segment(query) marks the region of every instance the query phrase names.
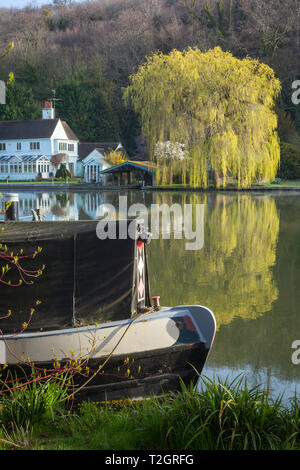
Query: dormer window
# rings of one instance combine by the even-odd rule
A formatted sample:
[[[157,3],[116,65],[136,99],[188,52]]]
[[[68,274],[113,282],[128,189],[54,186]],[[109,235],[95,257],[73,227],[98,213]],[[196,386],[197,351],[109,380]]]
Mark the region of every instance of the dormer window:
[[[74,152],[75,148],[74,144],[68,144],[68,151],[73,152]]]
[[[39,150],[40,148],[40,142],[30,142],[30,150]]]
[[[5,151],[6,149],[6,143],[0,143],[0,151]]]

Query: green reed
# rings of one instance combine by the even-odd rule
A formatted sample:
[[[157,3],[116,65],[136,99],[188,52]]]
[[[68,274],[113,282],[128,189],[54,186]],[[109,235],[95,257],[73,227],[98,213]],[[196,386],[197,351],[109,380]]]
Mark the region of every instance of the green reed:
[[[93,403],[85,402],[71,412],[66,411],[55,414],[53,419],[35,426],[34,435],[35,448],[46,449],[82,449],[147,450],[151,449],[170,450],[193,450],[212,449],[253,450],[300,449],[300,412],[299,401],[296,395],[288,404],[283,404],[283,397],[271,398],[269,391],[259,386],[250,388],[245,377],[239,376],[232,381],[219,379],[211,380],[201,376],[197,389],[191,386],[187,387],[183,384],[180,392],[142,400],[111,403]]]

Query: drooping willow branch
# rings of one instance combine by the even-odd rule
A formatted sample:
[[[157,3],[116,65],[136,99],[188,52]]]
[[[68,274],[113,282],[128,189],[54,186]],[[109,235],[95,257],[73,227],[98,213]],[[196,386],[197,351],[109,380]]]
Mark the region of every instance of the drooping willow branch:
[[[147,58],[145,63],[141,65],[136,73],[130,76],[130,82],[123,95],[126,104],[131,106],[139,114],[150,157],[155,161],[155,150],[157,143],[169,141],[173,144],[177,142],[185,145],[185,163],[180,170],[187,173],[190,185],[208,187],[208,174],[210,170],[216,175],[216,186],[226,185],[226,177],[230,176],[236,179],[239,187],[248,187],[256,180],[270,180],[275,177],[280,159],[280,150],[277,132],[277,119],[274,106],[282,86],[270,67],[256,60],[247,57],[241,60],[217,47],[206,52],[201,52],[197,47],[182,51],[174,50],[169,54],[155,53]]]

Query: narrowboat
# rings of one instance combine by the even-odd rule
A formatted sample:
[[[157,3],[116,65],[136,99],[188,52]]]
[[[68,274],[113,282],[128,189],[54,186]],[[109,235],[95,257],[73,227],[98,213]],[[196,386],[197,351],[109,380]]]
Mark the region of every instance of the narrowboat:
[[[173,391],[180,390],[182,383],[196,385],[205,364],[215,336],[216,324],[214,316],[210,309],[200,305],[160,306],[159,295],[151,297],[150,292],[147,251],[150,245],[151,235],[145,229],[141,220],[113,220],[114,225],[103,227],[103,221],[91,220],[46,222],[42,221],[23,222],[16,220],[0,224],[0,353],[1,379],[8,376],[28,378],[33,372],[41,377],[48,377],[61,372],[70,374],[74,400],[108,401],[156,396]]]

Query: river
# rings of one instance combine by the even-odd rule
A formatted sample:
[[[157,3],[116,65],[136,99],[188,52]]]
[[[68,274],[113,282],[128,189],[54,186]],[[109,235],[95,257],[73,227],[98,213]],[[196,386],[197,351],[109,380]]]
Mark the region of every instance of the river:
[[[217,323],[217,331],[215,341],[203,372],[209,378],[217,377],[233,379],[239,374],[244,374],[250,385],[262,385],[269,388],[274,396],[283,393],[285,402],[296,390],[299,394],[300,365],[293,358],[292,343],[300,337],[300,194],[288,192],[260,193],[242,192],[160,192],[152,191],[55,193],[29,192],[19,192],[19,215],[22,220],[32,220],[31,208],[42,208],[44,220],[73,220],[96,219],[110,212],[113,206],[118,210],[121,196],[126,199],[128,208],[137,203],[143,204],[149,212],[151,206],[165,204],[168,208],[174,204],[183,211],[192,207],[194,230],[199,229],[199,244],[193,249],[187,249],[187,238],[178,236],[182,220],[174,227],[172,223],[165,228],[163,235],[155,236],[148,249],[151,295],[160,295],[161,305],[172,306],[186,304],[199,304],[207,306],[214,312]],[[196,206],[201,208],[197,218]]]

